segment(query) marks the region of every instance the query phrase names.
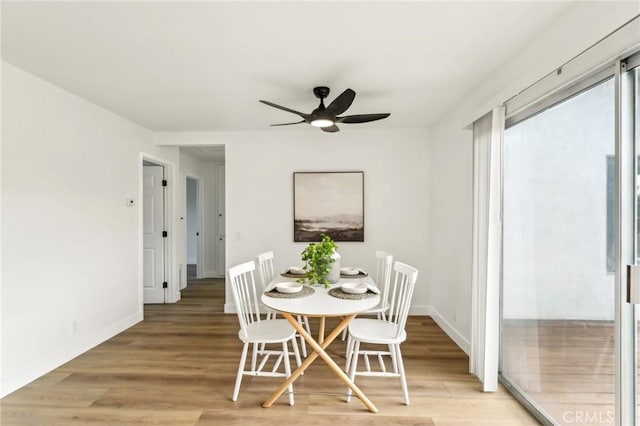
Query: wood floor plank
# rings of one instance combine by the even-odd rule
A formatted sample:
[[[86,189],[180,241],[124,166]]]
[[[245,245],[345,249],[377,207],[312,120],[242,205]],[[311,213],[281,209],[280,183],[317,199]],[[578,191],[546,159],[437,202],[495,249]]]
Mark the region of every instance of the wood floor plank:
[[[190,281],[179,303],[168,305],[146,305],[143,321],[30,384],[0,400],[0,424],[4,425],[169,425],[173,426],[240,425],[360,425],[534,425],[538,423],[503,389],[491,394],[481,393],[479,381],[468,373],[468,358],[429,317],[410,317],[407,326],[409,338],[402,348],[412,405],[405,406],[399,379],[358,377],[357,383],[381,411],[376,414],[371,413],[358,401],[345,402],[345,385],[320,361],[314,363],[294,385],[295,405],[290,407],[284,395],[268,410],[261,406],[281,382],[281,378],[247,377],[243,379],[239,400],[232,403],[231,396],[242,345],[238,338],[237,316],[221,314],[224,301],[224,281],[213,279]],[[337,340],[326,351],[343,367],[345,343]],[[318,321],[312,320],[312,332],[317,333]],[[327,321],[328,330],[335,325],[335,321]]]

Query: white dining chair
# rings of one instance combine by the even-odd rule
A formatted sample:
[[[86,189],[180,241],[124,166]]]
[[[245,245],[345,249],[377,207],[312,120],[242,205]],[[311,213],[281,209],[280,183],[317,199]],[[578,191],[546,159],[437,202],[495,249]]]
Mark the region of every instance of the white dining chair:
[[[361,315],[376,314],[378,319],[384,319],[388,306],[387,291],[390,281],[393,262],[393,254],[389,252],[377,250],[376,253],[376,263],[375,282],[380,291],[380,303],[374,308],[361,314]],[[344,329],[342,336],[343,342],[347,336],[347,329]]]
[[[257,255],[257,261],[258,269],[263,287],[263,292],[267,286],[275,277],[275,270],[273,265],[274,253],[270,251]],[[305,316],[297,316],[298,321],[310,335],[310,327],[308,318]],[[299,338],[303,357],[307,356],[306,342],[303,337],[298,334],[297,335],[298,340]],[[267,310],[267,319],[276,319],[276,312],[271,310]]]
[[[400,346],[407,338],[405,328],[412,296],[417,278],[418,270],[406,264],[396,261],[393,267],[394,276],[388,288],[388,308],[383,319],[356,318],[348,326],[349,337],[348,342],[346,369],[349,373],[350,379],[355,382],[355,376],[399,377],[404,395],[405,404],[409,406],[409,398],[404,367]],[[384,349],[374,350],[360,350],[361,343],[376,345],[384,345]],[[378,360],[379,369],[373,371],[370,356]],[[391,369],[387,370],[384,360],[385,355],[391,358]],[[358,370],[358,357],[363,356],[364,370]],[[347,398],[349,402],[351,397],[351,389],[349,389]]]
[[[252,376],[291,377],[291,372],[288,345],[291,341],[297,365],[301,364],[296,338],[296,331],[286,319],[261,319],[259,299],[254,277],[255,263],[251,261],[230,268],[228,272],[235,305],[240,325],[239,338],[244,343],[237,374],[232,398],[235,402],[238,398],[241,382],[244,375]],[[245,368],[249,344],[253,345],[252,354],[249,369]],[[281,350],[267,350],[265,344],[281,344]],[[289,385],[289,404],[294,406],[293,387]],[[272,355],[275,359],[271,370],[265,368]],[[279,371],[280,364],[284,364],[284,373]]]

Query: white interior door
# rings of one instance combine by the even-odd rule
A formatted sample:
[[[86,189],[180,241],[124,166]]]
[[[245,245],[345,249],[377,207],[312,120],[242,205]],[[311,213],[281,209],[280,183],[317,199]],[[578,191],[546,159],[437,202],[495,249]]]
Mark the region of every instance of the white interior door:
[[[163,236],[164,226],[164,206],[162,181],[163,177],[163,166],[143,166],[143,273],[144,303],[165,303],[165,290],[162,285],[165,281],[164,270],[164,240]]]

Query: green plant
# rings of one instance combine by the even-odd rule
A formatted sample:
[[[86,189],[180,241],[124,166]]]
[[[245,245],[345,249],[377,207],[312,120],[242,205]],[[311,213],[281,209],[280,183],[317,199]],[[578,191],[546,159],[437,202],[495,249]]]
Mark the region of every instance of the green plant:
[[[323,234],[321,242],[309,244],[302,253],[301,259],[305,262],[304,270],[306,271],[306,276],[297,281],[304,282],[308,281],[311,285],[322,284],[328,288],[329,284],[327,276],[331,269],[331,265],[334,261],[333,255],[338,246],[335,243],[329,236]]]

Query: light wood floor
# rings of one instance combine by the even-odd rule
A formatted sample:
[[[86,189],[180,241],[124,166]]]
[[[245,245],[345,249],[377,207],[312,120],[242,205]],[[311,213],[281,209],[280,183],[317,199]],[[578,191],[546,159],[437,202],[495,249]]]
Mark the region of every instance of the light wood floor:
[[[503,372],[561,425],[581,424],[611,424],[615,409],[614,384],[615,380],[614,333],[614,323],[609,321],[545,320],[511,320],[503,322]]]
[[[295,384],[295,406],[290,408],[284,396],[269,410],[260,406],[282,380],[262,377],[244,378],[239,400],[235,404],[230,399],[241,349],[236,315],[219,314],[221,280],[190,283],[178,304],[145,306],[145,320],[1,400],[1,425],[83,425],[87,424],[118,425],[271,425],[293,424],[302,425],[402,425],[497,426],[534,425],[538,423],[504,390],[489,394],[480,392],[480,383],[468,373],[468,358],[429,317],[410,317],[407,328],[409,339],[402,347],[407,372],[411,406],[404,406],[399,380],[382,378],[361,378],[356,382],[381,411],[376,414],[369,413],[357,399],[345,404],[343,397],[344,386],[318,359]],[[343,363],[344,342],[335,342],[328,350],[331,356]]]

